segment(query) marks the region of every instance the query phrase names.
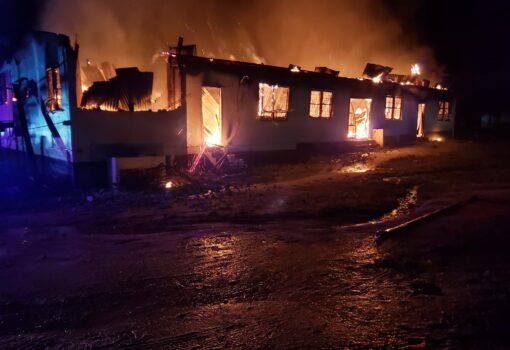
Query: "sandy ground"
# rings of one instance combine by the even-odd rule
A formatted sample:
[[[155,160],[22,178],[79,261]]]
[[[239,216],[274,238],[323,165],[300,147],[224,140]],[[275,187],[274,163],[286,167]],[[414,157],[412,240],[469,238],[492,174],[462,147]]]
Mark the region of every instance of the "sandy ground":
[[[241,178],[224,179],[192,193],[183,188],[167,193],[163,190],[138,193],[72,193],[0,203],[4,209],[0,223],[0,349],[75,349],[120,348],[146,349],[245,348],[381,349],[418,348],[509,349],[510,263],[507,252],[510,205],[510,143],[430,142],[400,149],[371,150],[335,158],[315,159],[305,164],[258,167]],[[376,242],[376,233],[473,196],[477,199],[387,236],[387,240]],[[17,194],[10,188],[3,199]]]

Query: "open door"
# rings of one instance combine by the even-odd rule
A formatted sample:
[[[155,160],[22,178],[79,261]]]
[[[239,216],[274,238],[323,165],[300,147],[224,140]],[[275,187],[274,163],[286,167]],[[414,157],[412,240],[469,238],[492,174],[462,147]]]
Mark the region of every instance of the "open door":
[[[425,104],[423,103],[419,103],[421,104],[418,104],[417,126],[417,137],[423,137],[425,136],[424,131],[424,122]]]
[[[222,121],[221,88],[213,87],[202,87],[202,113],[203,135],[204,143],[210,146],[215,146],[222,145]]]
[[[348,133],[348,138],[357,140],[362,139],[367,139],[370,137],[369,126],[370,123],[371,99],[361,99],[351,98],[350,101],[349,124]]]

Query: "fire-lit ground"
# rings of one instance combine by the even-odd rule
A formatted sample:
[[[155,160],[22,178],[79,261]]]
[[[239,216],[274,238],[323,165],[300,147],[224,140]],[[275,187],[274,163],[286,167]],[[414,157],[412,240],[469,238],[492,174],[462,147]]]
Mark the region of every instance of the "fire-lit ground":
[[[168,348],[467,348],[496,349],[509,347],[507,317],[510,310],[510,263],[508,256],[510,217],[510,148],[508,143],[441,142],[428,143],[397,150],[375,150],[333,159],[318,159],[302,165],[270,166],[254,169],[242,180],[232,178],[233,186],[211,185],[194,194],[171,192],[73,194],[45,199],[35,196],[32,201],[4,203],[0,230],[0,348],[147,348],[151,349]],[[475,195],[479,197],[375,244],[375,232]],[[3,196],[14,196],[17,188],[12,186]]]

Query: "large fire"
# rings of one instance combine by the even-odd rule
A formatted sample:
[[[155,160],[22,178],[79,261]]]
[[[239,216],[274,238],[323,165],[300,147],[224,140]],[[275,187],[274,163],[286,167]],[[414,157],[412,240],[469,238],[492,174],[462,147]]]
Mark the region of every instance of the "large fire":
[[[350,102],[349,126],[348,133],[348,138],[361,140],[370,138],[370,120],[371,99],[357,99],[353,98]]]
[[[414,75],[420,75],[421,73],[421,69],[419,65],[417,64],[413,64],[411,67],[411,74]]]
[[[221,130],[215,130],[214,132],[208,135],[204,138],[204,141],[207,146],[217,146],[221,145]]]
[[[221,89],[214,87],[202,87],[202,116],[204,143],[208,146],[222,146],[222,117],[221,94]]]
[[[356,127],[356,135],[355,135],[357,139],[364,139],[368,138],[368,131],[369,127],[368,116],[368,110],[365,108],[357,108],[355,112],[356,115],[359,116],[362,121],[357,124]]]
[[[373,82],[376,83],[381,83],[382,81],[382,79],[383,73],[380,74],[372,79]]]

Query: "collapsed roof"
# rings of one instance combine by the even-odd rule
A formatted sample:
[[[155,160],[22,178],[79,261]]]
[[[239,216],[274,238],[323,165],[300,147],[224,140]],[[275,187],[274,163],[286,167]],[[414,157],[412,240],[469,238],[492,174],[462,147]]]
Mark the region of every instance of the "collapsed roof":
[[[92,84],[89,89],[84,92],[81,103],[81,107],[88,109],[96,109],[116,111],[117,110],[133,111],[142,110],[149,110],[151,107],[151,100],[153,85],[153,72],[140,72],[138,68],[134,67],[122,68],[115,69],[116,76],[106,81],[99,81]]]
[[[376,82],[387,82],[399,84],[404,85],[411,85],[429,87],[430,81],[422,78],[418,75],[393,74],[390,72],[394,69],[392,67],[384,66],[372,63],[368,63],[365,68],[363,72],[362,78],[372,80]]]
[[[382,77],[388,75],[393,69],[392,67],[384,66],[376,64],[371,63],[367,63],[362,76],[365,79],[373,79],[378,77]]]

